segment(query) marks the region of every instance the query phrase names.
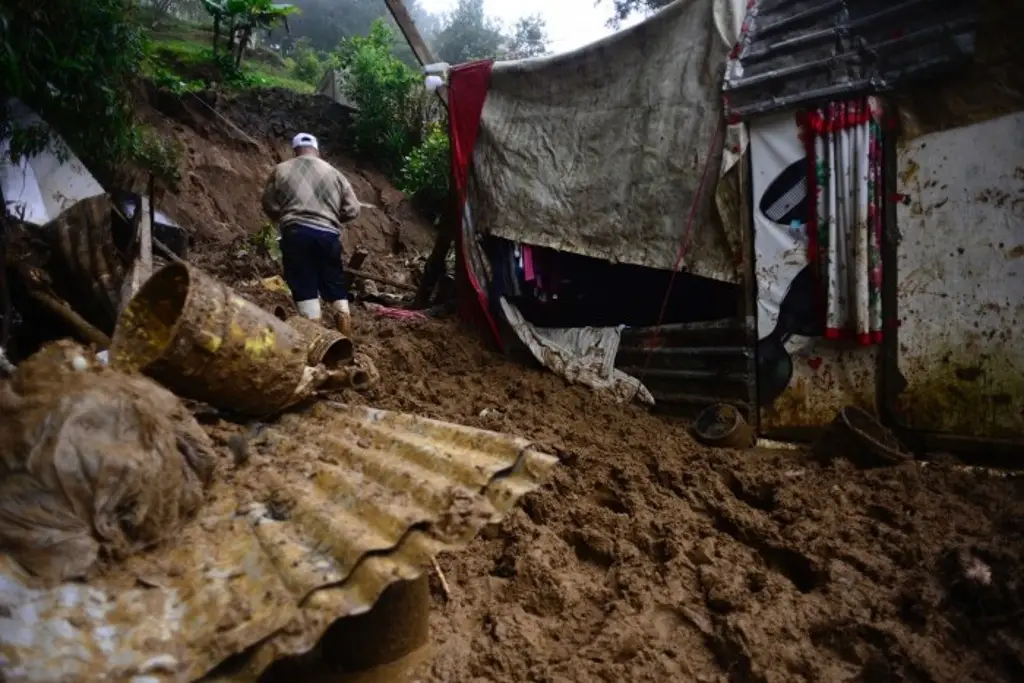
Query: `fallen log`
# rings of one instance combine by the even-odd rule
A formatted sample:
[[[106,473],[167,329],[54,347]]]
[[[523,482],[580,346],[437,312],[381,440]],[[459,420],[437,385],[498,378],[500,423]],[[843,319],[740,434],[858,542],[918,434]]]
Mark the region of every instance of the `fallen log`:
[[[380,276],[372,275],[356,269],[350,268],[346,271],[355,277],[375,282],[406,291],[416,292],[418,287]]]
[[[68,324],[83,338],[103,349],[110,348],[110,338],[79,315],[64,301],[48,293],[35,289],[29,289],[28,293],[30,297],[60,317]]]

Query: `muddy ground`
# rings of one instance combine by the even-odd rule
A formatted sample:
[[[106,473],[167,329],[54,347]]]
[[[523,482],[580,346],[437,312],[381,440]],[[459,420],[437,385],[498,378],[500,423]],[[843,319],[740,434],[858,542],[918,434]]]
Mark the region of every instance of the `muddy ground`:
[[[513,364],[481,347],[477,339],[451,322],[405,323],[360,318],[359,341],[377,360],[383,383],[364,400],[376,405],[529,436],[559,453],[563,464],[543,491],[530,495],[506,522],[488,530],[465,552],[440,558],[453,594],[450,603],[439,594],[432,626],[438,653],[424,678],[441,683],[499,681],[823,681],[979,682],[1024,680],[1024,479],[987,476],[945,463],[861,471],[847,464],[817,465],[799,451],[720,451],[698,446],[681,424],[662,420],[640,408],[610,404],[551,375]]]
[[[817,681],[976,683],[1024,680],[1024,479],[988,476],[939,462],[863,471],[846,464],[817,465],[799,451],[721,451],[698,446],[681,423],[663,420],[638,407],[615,405],[552,375],[505,360],[453,320],[399,322],[356,310],[356,342],[376,360],[383,380],[372,392],[346,399],[526,436],[559,453],[562,462],[552,480],[500,525],[487,529],[466,551],[439,558],[452,590],[450,602],[436,591],[432,628],[436,654],[420,677],[439,683],[618,681],[778,682]],[[182,138],[188,150],[185,187],[166,210],[190,226],[198,241],[197,261],[237,284],[274,270],[239,246],[264,223],[257,203],[263,177],[298,126],[321,136],[333,158],[356,178],[363,201],[379,202],[347,236],[347,246],[369,245],[375,269],[408,278],[433,234],[381,177],[346,160],[341,133],[321,132],[339,113],[329,105],[298,105],[279,94],[222,105],[245,134],[229,131],[193,101],[182,112],[165,103],[150,112],[155,122]]]

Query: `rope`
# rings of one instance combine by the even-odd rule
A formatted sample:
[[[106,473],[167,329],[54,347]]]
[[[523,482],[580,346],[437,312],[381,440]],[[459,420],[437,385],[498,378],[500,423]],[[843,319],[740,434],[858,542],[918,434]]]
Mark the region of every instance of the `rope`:
[[[649,370],[654,348],[654,344],[659,338],[676,277],[690,247],[693,228],[697,210],[703,196],[714,152],[723,129],[723,122],[720,118],[707,153],[699,185],[691,207],[686,225],[672,270],[669,283],[662,301],[655,328],[648,338],[649,342],[644,364],[636,391],[630,401],[631,404],[640,393]]]
[[[221,119],[254,145],[258,147],[259,143],[245,132],[227,117],[208,104],[194,93],[190,92],[191,96]]]

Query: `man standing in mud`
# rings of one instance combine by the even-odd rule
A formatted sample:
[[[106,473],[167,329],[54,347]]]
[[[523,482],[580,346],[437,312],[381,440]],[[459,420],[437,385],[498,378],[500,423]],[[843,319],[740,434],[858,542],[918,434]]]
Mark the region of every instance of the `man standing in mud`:
[[[341,235],[342,226],[358,217],[361,207],[351,185],[341,172],[320,157],[317,138],[301,132],[293,138],[292,145],[295,157],[277,165],[268,179],[262,197],[262,206],[267,216],[279,225],[284,276],[301,315],[312,320],[321,320],[320,296],[336,311],[339,331],[347,336],[351,334],[351,318],[348,298],[343,275]]]

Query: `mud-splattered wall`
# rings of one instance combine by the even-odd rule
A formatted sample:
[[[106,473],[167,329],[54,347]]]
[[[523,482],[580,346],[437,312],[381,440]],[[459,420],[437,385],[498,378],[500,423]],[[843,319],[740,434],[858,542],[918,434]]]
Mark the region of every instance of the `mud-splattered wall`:
[[[1024,323],[1024,111],[978,124],[920,136],[898,149],[898,190],[906,202],[897,208],[901,241],[898,249],[899,367],[908,384],[896,403],[901,418],[911,428],[967,436],[1001,438],[1024,438],[1024,346],[1020,342],[1020,326]]]
[[[758,334],[757,375],[761,431],[820,427],[829,423],[840,408],[851,404],[875,411],[877,345],[862,346],[848,339],[832,340],[823,338],[824,324],[814,298],[820,286],[809,259],[808,223],[814,203],[807,180],[809,165],[795,110],[763,117],[750,123],[755,265]]]

